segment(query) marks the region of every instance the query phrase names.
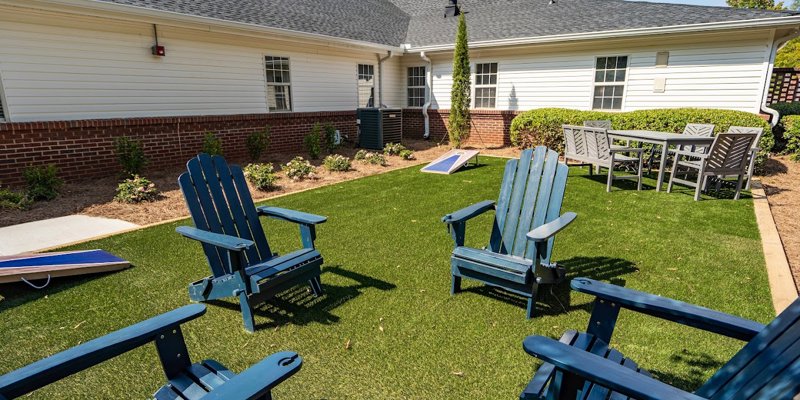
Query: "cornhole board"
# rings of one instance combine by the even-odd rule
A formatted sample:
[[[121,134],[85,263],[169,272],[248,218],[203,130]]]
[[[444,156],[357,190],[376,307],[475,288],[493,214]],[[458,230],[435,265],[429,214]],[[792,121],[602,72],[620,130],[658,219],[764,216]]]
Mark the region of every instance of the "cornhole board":
[[[468,163],[471,159],[475,159],[475,164],[477,164],[477,157],[479,152],[476,150],[464,150],[454,149],[444,154],[421,169],[421,172],[444,174],[450,174],[461,168]]]
[[[11,256],[0,256],[0,283],[18,282],[22,281],[34,286],[26,281],[40,279],[48,279],[52,278],[114,271],[123,269],[130,266],[129,262],[103,250],[97,249],[93,250],[43,253],[30,253]]]

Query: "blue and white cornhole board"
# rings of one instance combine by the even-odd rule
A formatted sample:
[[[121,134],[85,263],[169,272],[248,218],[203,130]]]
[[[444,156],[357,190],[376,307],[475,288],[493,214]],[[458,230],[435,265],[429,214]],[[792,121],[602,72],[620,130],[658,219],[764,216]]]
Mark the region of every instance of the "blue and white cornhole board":
[[[31,253],[0,257],[0,283],[24,282],[36,288],[41,288],[47,285],[51,278],[121,270],[130,266],[129,262],[103,250],[78,251],[43,253]],[[47,283],[38,287],[28,281],[37,279],[47,279]]]
[[[450,174],[467,164],[470,160],[474,158],[477,164],[477,157],[479,152],[476,150],[463,150],[455,149],[450,151],[433,161],[423,168],[422,167],[421,172],[444,174]]]

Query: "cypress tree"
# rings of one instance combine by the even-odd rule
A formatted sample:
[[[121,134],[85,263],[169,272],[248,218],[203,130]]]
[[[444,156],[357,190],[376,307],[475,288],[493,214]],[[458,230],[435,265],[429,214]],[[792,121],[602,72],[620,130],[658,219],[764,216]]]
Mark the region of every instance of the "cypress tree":
[[[451,107],[448,124],[448,131],[451,144],[456,148],[460,148],[463,142],[468,139],[470,132],[470,109],[471,99],[470,64],[466,23],[464,13],[459,16],[457,36],[456,39],[453,63],[453,81],[451,91]]]

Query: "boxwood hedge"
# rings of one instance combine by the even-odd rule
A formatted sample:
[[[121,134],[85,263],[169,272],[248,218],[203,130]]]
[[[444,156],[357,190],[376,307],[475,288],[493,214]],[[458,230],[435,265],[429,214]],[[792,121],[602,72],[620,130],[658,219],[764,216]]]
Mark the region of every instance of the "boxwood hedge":
[[[710,123],[716,126],[715,133],[724,132],[731,126],[763,127],[765,131],[760,142],[761,151],[757,159],[757,164],[762,166],[774,144],[774,138],[769,123],[758,115],[742,111],[692,108],[641,110],[627,112],[613,112],[587,111],[559,108],[542,108],[528,111],[520,114],[513,120],[510,129],[510,138],[513,145],[524,148],[540,145],[563,151],[563,124],[581,125],[585,120],[611,120],[614,129],[641,129],[681,133],[687,123]]]
[[[785,142],[785,152],[795,161],[800,161],[800,115],[787,115],[781,119],[784,129],[783,135]]]

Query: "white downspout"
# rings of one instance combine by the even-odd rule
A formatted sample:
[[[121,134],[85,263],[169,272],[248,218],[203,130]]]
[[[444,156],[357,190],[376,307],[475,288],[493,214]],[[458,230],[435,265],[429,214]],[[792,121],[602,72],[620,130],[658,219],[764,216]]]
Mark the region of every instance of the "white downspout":
[[[378,87],[378,91],[377,108],[384,108],[383,99],[383,73],[382,66],[383,62],[393,57],[393,52],[388,50],[388,54],[384,57],[381,58],[380,54],[376,54],[378,61],[378,72],[379,78]]]
[[[426,82],[428,83],[428,87],[426,89],[426,102],[423,106],[422,111],[424,119],[424,132],[423,139],[429,139],[430,135],[430,128],[429,121],[428,110],[431,104],[432,94],[433,77],[432,70],[432,60],[426,56],[424,51],[420,53],[420,57],[427,62],[426,71]]]
[[[773,128],[779,123],[780,116],[778,111],[768,107],[767,103],[774,65],[774,61],[778,51],[790,40],[800,35],[800,31],[796,29],[796,30],[789,34],[781,37],[774,40],[769,56],[769,65],[767,70],[766,85],[763,92],[761,107],[761,110],[771,115],[770,123]]]

